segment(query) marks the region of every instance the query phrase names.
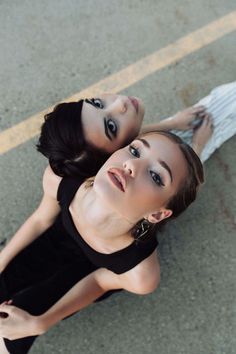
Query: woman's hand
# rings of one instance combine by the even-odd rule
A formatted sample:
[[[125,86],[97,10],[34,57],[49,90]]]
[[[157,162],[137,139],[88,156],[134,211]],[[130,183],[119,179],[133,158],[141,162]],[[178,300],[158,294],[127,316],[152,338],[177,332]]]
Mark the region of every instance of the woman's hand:
[[[172,117],[168,118],[170,120],[172,129],[181,130],[187,130],[192,129],[195,127],[195,123],[200,119],[201,120],[205,118],[206,114],[206,108],[203,106],[193,106],[188,108],[187,108],[182,111],[179,112]]]
[[[14,306],[10,305],[11,301],[7,301],[0,305],[0,336],[8,339],[13,340],[29,336],[38,335],[43,333],[39,328],[36,316],[29,315],[29,313]]]
[[[206,144],[212,135],[214,129],[212,116],[210,114],[206,114],[206,116],[203,121],[201,125],[196,129],[194,129],[194,131],[192,141],[192,147],[196,153],[200,156],[202,151],[204,148]]]

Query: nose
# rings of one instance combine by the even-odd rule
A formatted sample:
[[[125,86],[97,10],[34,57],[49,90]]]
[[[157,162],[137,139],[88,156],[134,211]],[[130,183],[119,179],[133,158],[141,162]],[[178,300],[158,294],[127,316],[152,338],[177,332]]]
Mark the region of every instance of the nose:
[[[123,168],[126,174],[132,177],[136,177],[140,168],[139,167],[140,163],[140,159],[127,159],[123,164]]]
[[[116,113],[118,114],[122,114],[126,113],[128,105],[127,107],[127,101],[125,97],[120,97],[119,95],[113,103],[112,107],[112,111],[115,115]]]

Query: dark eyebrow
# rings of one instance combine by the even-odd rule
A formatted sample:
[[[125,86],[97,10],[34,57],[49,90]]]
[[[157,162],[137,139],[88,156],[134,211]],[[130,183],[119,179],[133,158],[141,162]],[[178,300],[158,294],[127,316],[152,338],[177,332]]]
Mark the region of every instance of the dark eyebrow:
[[[161,160],[158,160],[158,161],[162,166],[164,168],[168,171],[169,175],[170,175],[171,183],[173,182],[173,178],[172,173],[170,167],[166,164],[167,163]]]
[[[108,139],[112,141],[112,138],[108,130],[107,123],[106,122],[106,118],[103,118],[104,122],[104,128],[105,134],[108,138]]]
[[[145,139],[141,138],[136,138],[136,140],[138,140],[142,142],[147,148],[150,148],[150,145]]]
[[[165,168],[168,172],[170,176],[171,182],[172,183],[173,181],[173,177],[172,172],[170,168],[165,161],[161,160],[158,160],[158,161],[164,169]],[[150,145],[147,140],[146,140],[142,138],[139,138],[135,139],[141,141],[144,145],[146,147],[150,149]]]

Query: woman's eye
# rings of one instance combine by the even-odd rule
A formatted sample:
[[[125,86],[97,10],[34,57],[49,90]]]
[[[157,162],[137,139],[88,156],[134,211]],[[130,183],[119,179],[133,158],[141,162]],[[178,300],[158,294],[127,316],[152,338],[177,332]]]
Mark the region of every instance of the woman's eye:
[[[159,174],[152,171],[150,171],[150,173],[151,177],[154,182],[155,183],[159,186],[165,186],[161,177]]]
[[[100,109],[103,109],[104,107],[104,105],[101,99],[96,98],[93,98],[89,99],[85,99],[85,102],[90,104]]]
[[[129,148],[130,153],[135,157],[139,158],[140,156],[139,150],[135,147],[132,145],[130,145]]]
[[[109,130],[112,134],[112,135],[116,137],[117,131],[117,126],[115,122],[111,119],[108,119],[107,121],[107,125]]]
[[[104,106],[101,100],[96,98],[95,98],[93,99],[92,99],[95,106],[101,109],[105,108],[104,107]]]

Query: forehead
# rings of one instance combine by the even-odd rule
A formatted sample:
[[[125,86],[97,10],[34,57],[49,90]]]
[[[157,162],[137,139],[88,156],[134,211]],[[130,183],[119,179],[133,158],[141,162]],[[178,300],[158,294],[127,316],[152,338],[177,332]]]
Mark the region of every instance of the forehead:
[[[109,100],[113,100],[117,98],[118,97],[122,97],[122,95],[116,94],[114,93],[104,92],[98,95],[96,95],[97,98],[101,98]]]

